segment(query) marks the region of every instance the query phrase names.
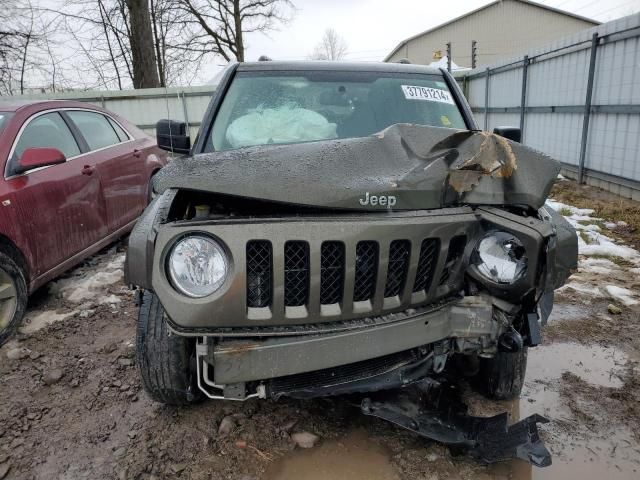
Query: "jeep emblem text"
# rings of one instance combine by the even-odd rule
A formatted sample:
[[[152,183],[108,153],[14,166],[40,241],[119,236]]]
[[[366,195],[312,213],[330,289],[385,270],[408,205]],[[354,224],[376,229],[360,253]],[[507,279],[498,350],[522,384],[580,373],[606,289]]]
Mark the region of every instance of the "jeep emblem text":
[[[386,206],[390,208],[396,204],[396,197],[383,195],[378,196],[374,195],[370,195],[368,191],[365,194],[365,198],[360,198],[359,200],[360,204],[364,206],[369,204],[373,206],[379,205],[382,206]]]

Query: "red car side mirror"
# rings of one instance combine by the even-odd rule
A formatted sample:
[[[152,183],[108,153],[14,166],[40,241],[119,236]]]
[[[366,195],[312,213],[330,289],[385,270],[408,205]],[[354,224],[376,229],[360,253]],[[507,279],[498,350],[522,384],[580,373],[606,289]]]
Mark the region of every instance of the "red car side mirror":
[[[18,169],[19,173],[45,166],[60,164],[65,162],[66,158],[62,152],[55,148],[47,148],[49,147],[40,148],[33,147],[24,150],[18,162]]]

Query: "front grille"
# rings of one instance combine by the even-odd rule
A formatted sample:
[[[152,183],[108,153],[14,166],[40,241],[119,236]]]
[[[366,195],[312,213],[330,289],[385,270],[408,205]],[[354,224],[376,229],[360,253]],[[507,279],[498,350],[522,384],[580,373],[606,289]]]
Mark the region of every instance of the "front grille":
[[[388,269],[384,297],[393,297],[401,294],[404,288],[407,276],[411,247],[409,240],[396,240],[390,243],[388,265]]]
[[[285,268],[284,272],[285,292],[285,306],[301,306],[306,304],[308,300],[309,290],[309,246],[307,242],[301,241],[289,241],[285,243]]]
[[[319,245],[310,240],[291,240],[277,246],[266,240],[250,240],[246,246],[246,287],[248,308],[270,308],[269,312],[248,312],[255,318],[290,318],[316,320],[319,316],[353,318],[365,312],[371,315],[381,314],[385,311],[436,300],[429,295],[432,285],[441,279],[445,281],[455,273],[466,244],[466,236],[454,237],[450,240],[446,267],[443,272],[437,271],[441,249],[441,238],[422,238],[414,235],[383,244],[373,240],[359,241],[352,250],[343,241],[325,240],[319,244],[320,252],[310,252],[311,244]],[[387,262],[385,278],[377,278],[382,258]],[[307,306],[307,310],[287,310],[283,307]],[[384,280],[384,286],[378,290],[379,280]],[[411,272],[415,268],[415,280]],[[420,245],[419,254],[417,248],[413,245]],[[284,267],[282,272],[275,270]],[[397,299],[390,302],[384,299]],[[412,256],[415,249],[416,259]]]
[[[377,275],[379,250],[377,242],[371,241],[362,241],[357,244],[356,250],[355,271],[354,292],[353,301],[365,301],[373,298],[375,291]]]
[[[270,241],[258,240],[247,242],[246,250],[247,274],[247,303],[248,307],[257,308],[263,308],[271,305],[272,295],[272,247]]]
[[[463,254],[467,243],[467,237],[464,235],[459,235],[454,237],[450,241],[449,246],[444,268],[443,268],[439,284],[442,285],[447,283],[451,274],[452,269],[457,265]]]
[[[321,283],[320,302],[324,305],[335,304],[341,302],[343,298],[345,259],[345,248],[342,242],[329,241],[322,243],[321,252]]]
[[[438,258],[439,247],[440,243],[438,239],[426,239],[422,241],[415,281],[413,289],[413,292],[418,292],[423,291],[428,292],[432,282]]]

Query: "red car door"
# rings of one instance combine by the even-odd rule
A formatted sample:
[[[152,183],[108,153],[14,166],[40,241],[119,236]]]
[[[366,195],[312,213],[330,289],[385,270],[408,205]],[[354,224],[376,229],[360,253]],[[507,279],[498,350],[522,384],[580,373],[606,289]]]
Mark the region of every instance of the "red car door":
[[[90,155],[95,160],[100,176],[105,201],[109,234],[136,220],[144,208],[147,194],[147,180],[145,176],[145,165],[140,152],[142,139],[136,139],[124,131],[122,127],[109,117],[99,112],[84,110],[68,110],[64,112],[75,125],[83,136],[91,151]]]
[[[25,124],[18,135],[10,156],[7,183],[13,194],[13,204],[16,211],[16,218],[21,218],[21,227],[29,241],[36,258],[37,271],[32,275],[39,276],[97,242],[106,234],[105,211],[101,191],[99,174],[94,164],[82,153],[82,149],[67,123],[58,111],[34,115]],[[39,168],[16,175],[11,175],[11,169],[25,149],[30,147],[50,147],[59,149],[67,159],[65,163]]]

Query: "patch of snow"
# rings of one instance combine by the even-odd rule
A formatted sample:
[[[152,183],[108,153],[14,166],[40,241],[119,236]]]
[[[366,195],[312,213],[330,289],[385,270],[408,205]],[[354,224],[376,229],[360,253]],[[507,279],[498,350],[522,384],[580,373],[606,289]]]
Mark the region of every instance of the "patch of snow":
[[[619,268],[617,264],[608,259],[604,258],[583,258],[579,260],[579,266],[582,268],[587,269],[593,266],[597,266],[606,268],[611,269],[615,269]]]
[[[557,211],[567,211],[571,213],[563,217],[578,230],[585,232],[587,239],[586,243],[581,235],[578,236],[578,242],[579,254],[587,256],[591,256],[596,255],[600,256],[619,257],[640,265],[640,253],[634,249],[623,245],[616,244],[613,239],[600,233],[601,228],[594,224],[584,225],[577,222],[592,222],[602,220],[589,216],[595,211],[592,209],[581,209],[559,202],[552,200],[547,200],[546,205]],[[614,223],[608,222],[604,224],[608,228],[614,228],[621,223]]]
[[[579,273],[583,274],[582,279],[579,274],[572,275],[571,281],[558,291],[566,289],[583,295],[588,303],[587,297],[610,297],[627,306],[640,304],[639,295],[621,286],[611,285],[604,286],[602,280],[606,277],[608,281],[614,280],[623,285],[629,282],[629,276],[635,277],[640,274],[640,252],[630,247],[616,241],[602,233],[602,228],[593,222],[602,220],[591,216],[595,211],[591,209],[582,209],[549,199],[545,205],[562,214],[567,221],[578,231]],[[633,264],[632,268],[618,265],[609,259],[614,257],[621,258]],[[617,222],[603,222],[604,228],[612,230],[627,223],[619,221]],[[591,258],[595,256],[608,258]]]
[[[562,180],[566,180],[566,176],[565,178],[562,174],[559,173],[557,176],[557,179]]]
[[[595,297],[600,297],[604,296],[598,287],[593,287],[586,284],[578,283],[573,281],[566,284],[556,291],[561,292],[565,290],[565,289],[569,289],[579,293],[583,293]]]
[[[611,275],[613,272],[613,270],[605,267],[597,266],[592,266],[585,270],[587,271],[594,274],[601,275]]]
[[[626,306],[630,306],[638,304],[639,302],[633,298],[635,294],[630,290],[620,287],[612,285],[607,285],[605,288],[607,292],[614,300],[618,300]]]
[[[115,257],[105,266],[105,270],[122,270],[125,262],[126,256],[127,255],[123,253]]]
[[[121,302],[121,300],[118,296],[111,294],[113,295],[103,296],[101,299],[101,303],[112,304],[116,304]]]
[[[620,267],[609,259],[603,258],[594,258],[589,257],[585,258],[580,258],[578,265],[580,272],[591,273],[599,275],[609,275],[620,272]]]
[[[88,276],[82,276],[61,281],[65,283],[59,287],[64,298],[72,302],[77,303],[92,299],[96,297],[96,292],[100,291],[104,286],[113,284],[121,280],[123,276],[122,271],[113,271],[111,272],[100,271]]]
[[[569,205],[549,199],[548,199],[545,204],[557,211],[565,210],[570,211],[572,216],[574,215],[581,216],[590,216],[595,211],[592,209],[582,209]]]
[[[68,318],[76,314],[77,310],[63,313],[58,313],[54,311],[39,311],[33,312],[25,317],[23,324],[19,331],[24,334],[32,334],[51,324]]]
[[[635,249],[622,245],[617,245],[607,237],[602,235],[596,240],[597,243],[586,244],[585,242],[581,248],[579,244],[579,254],[589,256],[595,255],[613,257],[619,257],[636,263],[640,263],[640,254]]]
[[[103,257],[93,268],[88,268],[82,267],[76,270],[75,275],[58,281],[58,287],[59,291],[66,300],[75,303],[80,303],[89,302],[89,305],[83,305],[84,309],[89,307],[91,303],[117,303],[121,300],[114,301],[115,295],[105,296],[103,292],[106,286],[112,285],[122,280],[125,254],[114,256],[109,256]]]

